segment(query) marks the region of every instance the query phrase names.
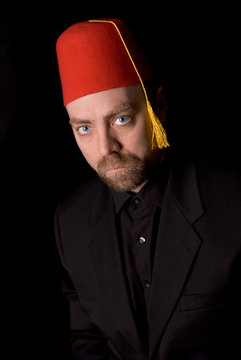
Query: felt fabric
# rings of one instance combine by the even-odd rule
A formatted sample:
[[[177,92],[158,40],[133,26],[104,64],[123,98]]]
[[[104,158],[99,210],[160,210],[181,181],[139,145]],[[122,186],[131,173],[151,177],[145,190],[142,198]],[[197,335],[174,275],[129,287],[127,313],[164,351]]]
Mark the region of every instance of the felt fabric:
[[[65,30],[59,37],[56,44],[57,56],[62,87],[64,105],[80,97],[90,94],[114,88],[140,83],[140,79],[136,71],[137,70],[143,81],[150,79],[152,77],[152,73],[137,44],[131,33],[126,25],[123,21],[116,19],[108,19],[116,24],[135,64],[136,70],[115,27],[109,22],[92,22],[86,21],[74,24]]]

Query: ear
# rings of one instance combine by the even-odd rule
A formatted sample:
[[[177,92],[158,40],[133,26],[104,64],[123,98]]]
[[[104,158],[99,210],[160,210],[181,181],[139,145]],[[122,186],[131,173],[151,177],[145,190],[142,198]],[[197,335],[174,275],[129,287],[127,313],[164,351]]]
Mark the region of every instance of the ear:
[[[165,95],[165,90],[163,86],[158,86],[156,90],[156,93],[154,99],[154,104],[155,112],[159,119],[161,123],[165,123],[167,119],[167,103]]]

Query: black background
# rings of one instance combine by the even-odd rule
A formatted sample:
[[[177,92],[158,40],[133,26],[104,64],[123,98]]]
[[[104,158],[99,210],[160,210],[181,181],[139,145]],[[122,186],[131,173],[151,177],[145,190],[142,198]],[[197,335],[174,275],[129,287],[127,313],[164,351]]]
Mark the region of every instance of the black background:
[[[240,123],[240,72],[241,8],[240,3],[207,1],[186,3],[166,1],[136,3],[87,3],[79,1],[58,2],[54,1],[35,0],[12,3],[0,11],[0,32],[0,95],[1,197],[1,235],[2,279],[1,290],[4,341],[9,359],[19,356],[34,359],[67,359],[65,302],[60,295],[59,284],[54,270],[53,247],[54,242],[53,225],[54,212],[59,201],[91,174],[75,144],[63,106],[55,52],[55,43],[58,36],[72,23],[98,17],[115,17],[123,19],[131,29],[160,82],[165,86],[169,107],[167,129],[171,146],[183,152],[196,153],[215,162],[215,166],[221,166],[224,161],[234,167],[239,166]]]

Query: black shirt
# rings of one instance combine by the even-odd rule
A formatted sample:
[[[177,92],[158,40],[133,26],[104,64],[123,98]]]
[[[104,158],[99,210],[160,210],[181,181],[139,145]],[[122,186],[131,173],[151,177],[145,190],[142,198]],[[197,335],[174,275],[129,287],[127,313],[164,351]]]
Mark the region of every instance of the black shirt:
[[[154,260],[155,248],[161,213],[162,203],[167,177],[167,171],[163,172],[161,168],[160,175],[157,174],[149,180],[141,190],[137,194],[130,192],[121,193],[113,192],[113,196],[119,237],[123,253],[123,260],[125,267],[127,281],[130,297],[137,322],[141,328],[145,327],[148,328],[148,303],[151,285],[152,272],[152,268]]]

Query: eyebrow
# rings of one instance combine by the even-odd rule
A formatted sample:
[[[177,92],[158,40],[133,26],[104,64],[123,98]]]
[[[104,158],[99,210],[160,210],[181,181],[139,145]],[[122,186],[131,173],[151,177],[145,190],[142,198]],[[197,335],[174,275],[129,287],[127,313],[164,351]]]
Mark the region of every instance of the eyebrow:
[[[104,121],[107,121],[120,113],[126,111],[136,112],[138,107],[139,106],[135,103],[122,103],[120,104],[119,104],[115,107],[108,113],[104,116]],[[87,125],[92,124],[92,121],[86,119],[74,118],[74,117],[69,120],[70,125],[79,125],[83,124]]]

